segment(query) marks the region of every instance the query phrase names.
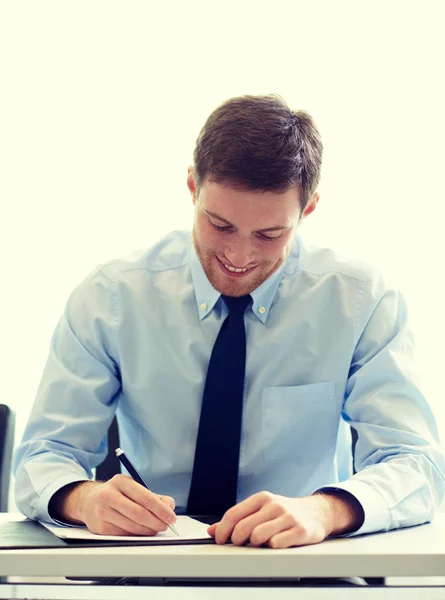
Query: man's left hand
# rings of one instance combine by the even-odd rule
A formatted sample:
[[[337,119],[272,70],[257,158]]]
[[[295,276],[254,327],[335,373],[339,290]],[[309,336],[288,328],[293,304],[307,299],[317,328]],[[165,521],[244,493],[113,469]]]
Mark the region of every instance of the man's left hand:
[[[217,544],[225,544],[230,537],[232,543],[236,545],[243,545],[247,543],[257,547],[264,545],[274,548],[283,548],[320,543],[333,532],[334,526],[336,511],[349,508],[336,504],[344,502],[336,498],[332,500],[331,496],[316,495],[300,498],[292,498],[273,494],[269,492],[264,491],[253,495],[228,510],[220,521],[210,526],[208,532],[215,540]]]

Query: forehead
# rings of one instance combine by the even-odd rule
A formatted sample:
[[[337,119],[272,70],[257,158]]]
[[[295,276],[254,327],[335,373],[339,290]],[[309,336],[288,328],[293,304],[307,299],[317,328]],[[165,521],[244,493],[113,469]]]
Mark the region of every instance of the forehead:
[[[236,189],[212,182],[206,182],[201,188],[198,199],[199,207],[204,211],[213,213],[235,225],[239,224],[244,225],[248,224],[259,229],[274,226],[282,226],[287,225],[299,217],[300,213],[300,192],[298,187],[291,188],[283,193],[279,193],[268,191],[262,192]]]

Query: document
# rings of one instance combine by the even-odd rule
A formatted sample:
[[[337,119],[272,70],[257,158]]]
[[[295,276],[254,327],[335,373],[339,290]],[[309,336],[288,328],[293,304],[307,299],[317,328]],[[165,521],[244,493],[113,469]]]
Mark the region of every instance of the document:
[[[175,527],[179,534],[179,538],[169,529],[154,536],[123,536],[101,535],[92,533],[85,527],[69,527],[59,526],[41,522],[49,531],[61,539],[71,540],[98,541],[114,541],[125,542],[123,541],[140,542],[167,543],[171,541],[173,543],[188,542],[187,541],[193,542],[213,539],[207,532],[208,525],[190,517],[181,515],[176,520]]]

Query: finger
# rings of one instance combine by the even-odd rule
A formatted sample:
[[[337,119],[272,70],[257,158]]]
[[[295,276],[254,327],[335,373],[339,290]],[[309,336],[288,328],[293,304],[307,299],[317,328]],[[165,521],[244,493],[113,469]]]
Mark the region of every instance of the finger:
[[[136,526],[144,528],[148,528],[156,532],[167,530],[168,525],[148,509],[134,502],[121,494],[111,506],[115,510],[122,515]]]
[[[250,543],[252,546],[259,547],[269,542],[269,540],[275,537],[282,532],[286,532],[293,528],[293,524],[288,515],[283,514],[273,519],[257,524],[253,529],[250,535]]]
[[[210,536],[215,537],[215,533],[216,529],[219,524],[219,522],[217,522],[208,527],[207,531]]]
[[[118,526],[103,520],[100,520],[96,523],[88,523],[88,528],[92,533],[100,535],[110,535],[117,536],[132,535],[127,531],[119,527]]]
[[[231,542],[236,545],[243,545],[252,539],[253,532],[260,526],[267,523],[272,531],[274,527],[272,524],[275,523],[282,513],[282,509],[278,505],[272,504],[266,504],[262,509],[240,521],[234,528],[231,537]],[[276,530],[274,533],[280,531],[279,524],[275,526]]]
[[[156,532],[162,531],[166,529],[166,524],[153,513],[150,509],[138,503],[129,497],[122,491],[114,486],[109,486],[105,484],[97,493],[99,502],[98,512],[98,516],[104,520],[107,520],[106,515],[107,508],[111,508],[124,516],[135,524],[152,530]],[[155,500],[170,510],[157,496]],[[146,506],[151,504],[145,500]],[[142,487],[135,482],[135,486]],[[144,487],[142,491],[147,491]],[[150,491],[149,493],[154,496]]]
[[[86,524],[89,530],[93,533],[101,535],[156,535],[156,532],[149,528],[143,528],[131,522],[122,515],[110,507],[99,506]]]
[[[109,528],[114,527],[122,531],[124,533],[117,533],[111,535],[128,535],[151,536],[156,535],[160,530],[155,529],[138,524],[121,513],[111,508],[110,508],[104,522],[108,524]],[[164,524],[162,530],[168,528]]]
[[[278,549],[282,549],[296,546],[300,546],[305,545],[313,542],[308,542],[306,538],[302,538],[301,533],[301,529],[295,527],[281,532],[270,537],[266,544],[271,548]]]
[[[175,509],[175,499],[169,496],[162,496],[163,495],[159,496],[159,498],[173,510]]]
[[[320,522],[312,523],[309,527],[304,526],[302,522],[295,523],[295,520],[294,520],[287,523],[291,525],[286,529],[288,530],[275,535],[272,535],[267,543],[270,547],[277,548],[285,548],[293,546],[311,545],[322,542],[326,537],[326,533],[324,528]]]
[[[160,496],[148,490],[143,486],[136,482],[131,477],[124,475],[118,475],[112,478],[112,480],[119,491],[138,505],[142,506],[156,517],[162,522],[172,524],[176,522],[176,515],[171,507],[166,503],[161,500]]]
[[[218,543],[223,544],[228,540],[238,522],[261,509],[264,504],[270,500],[271,495],[267,492],[261,492],[252,496],[251,496],[228,510],[223,516],[216,531],[215,541]]]

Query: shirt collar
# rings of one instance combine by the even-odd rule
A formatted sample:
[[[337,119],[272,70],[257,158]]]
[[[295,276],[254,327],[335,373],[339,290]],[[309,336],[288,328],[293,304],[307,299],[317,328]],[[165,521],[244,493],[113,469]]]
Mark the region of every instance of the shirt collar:
[[[193,242],[191,240],[191,250],[190,255],[191,267],[191,271],[198,311],[199,318],[202,319],[206,317],[211,311],[213,309],[221,294],[212,286],[207,277],[200,261],[196,253]]]
[[[300,247],[300,239],[298,235],[295,238],[290,254],[283,265],[250,294],[253,301],[252,310],[259,320],[264,324],[267,320],[268,315],[280,284],[284,275],[292,275],[298,268],[298,263]],[[199,318],[203,319],[211,312],[221,295],[212,285],[209,281],[194,248],[193,242],[191,242],[191,271],[197,304]]]

